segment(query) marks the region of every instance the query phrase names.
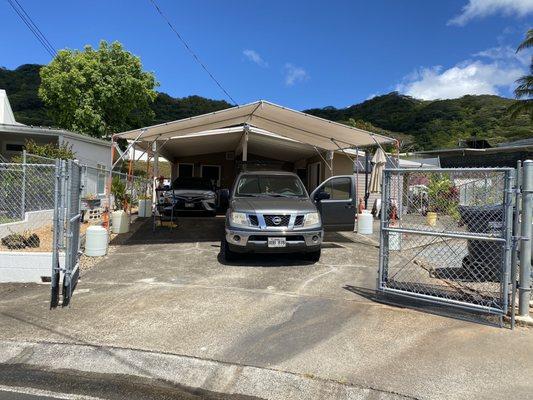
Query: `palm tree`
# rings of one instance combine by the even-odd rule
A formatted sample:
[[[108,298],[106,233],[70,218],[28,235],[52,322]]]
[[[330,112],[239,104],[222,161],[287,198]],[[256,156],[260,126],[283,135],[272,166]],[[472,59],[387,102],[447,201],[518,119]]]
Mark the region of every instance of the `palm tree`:
[[[518,85],[514,91],[515,96],[518,100],[511,105],[508,110],[510,113],[512,119],[523,113],[529,113],[532,121],[533,121],[533,56],[531,61],[529,74],[523,76],[516,81]],[[517,52],[533,47],[533,29],[529,29],[523,42],[517,47]]]

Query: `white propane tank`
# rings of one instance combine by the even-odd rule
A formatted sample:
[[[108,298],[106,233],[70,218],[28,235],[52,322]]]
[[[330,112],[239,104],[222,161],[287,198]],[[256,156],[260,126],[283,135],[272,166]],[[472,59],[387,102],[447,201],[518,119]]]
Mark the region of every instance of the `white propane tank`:
[[[86,232],[85,255],[94,257],[106,255],[107,251],[108,243],[108,232],[104,227],[100,226],[90,226]]]
[[[357,232],[360,234],[367,234],[369,235],[373,233],[373,217],[369,210],[362,210],[362,214],[358,214],[357,221]]]
[[[129,216],[126,212],[122,210],[117,210],[119,211],[114,211],[112,214],[112,232],[116,234],[127,233],[129,230]]]
[[[140,199],[139,202],[138,216],[141,217],[151,217],[152,215],[152,201],[149,199]]]

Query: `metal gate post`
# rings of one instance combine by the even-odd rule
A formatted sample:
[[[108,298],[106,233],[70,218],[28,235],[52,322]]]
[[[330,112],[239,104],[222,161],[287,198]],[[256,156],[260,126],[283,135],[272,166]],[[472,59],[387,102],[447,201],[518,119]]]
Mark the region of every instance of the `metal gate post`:
[[[514,187],[515,196],[513,222],[513,244],[512,249],[511,272],[511,277],[510,277],[512,285],[511,302],[511,328],[514,329],[515,323],[516,302],[517,280],[518,256],[518,251],[520,240],[520,213],[521,207],[520,203],[521,195],[520,191],[522,175],[522,162],[517,160],[517,166],[515,174]]]
[[[25,220],[26,198],[26,175],[27,171],[26,167],[27,159],[26,150],[24,149],[22,153],[22,170],[23,174],[22,179],[21,202],[21,217],[23,221]]]
[[[503,267],[501,285],[502,285],[503,313],[506,314],[508,309],[509,299],[509,282],[512,259],[512,240],[513,218],[513,193],[514,195],[513,187],[516,177],[516,170],[505,172],[504,193],[504,219],[503,234],[504,232],[505,245],[502,262],[504,263]]]
[[[380,222],[380,235],[379,258],[378,276],[377,283],[378,289],[382,289],[384,286],[384,276],[386,273],[388,255],[385,249],[388,251],[388,232],[383,229],[387,227],[388,215],[388,191],[391,180],[389,171],[384,171],[383,174],[381,192],[381,206],[380,211],[381,215]]]
[[[54,308],[58,306],[59,302],[59,284],[60,274],[59,251],[61,230],[60,226],[61,204],[62,172],[62,161],[56,159],[55,164],[54,202],[53,223],[53,244],[52,255],[51,278],[51,295],[50,308]]]
[[[531,253],[533,205],[533,160],[527,160],[523,162],[522,175],[523,179],[522,186],[522,212],[521,229],[520,262],[519,301],[519,315],[523,317],[529,316],[529,307],[531,287]]]

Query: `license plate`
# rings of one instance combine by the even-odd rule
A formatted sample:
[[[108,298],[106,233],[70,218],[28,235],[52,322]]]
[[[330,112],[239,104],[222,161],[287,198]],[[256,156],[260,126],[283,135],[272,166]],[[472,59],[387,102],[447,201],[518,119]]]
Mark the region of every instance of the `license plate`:
[[[270,237],[268,239],[268,247],[286,247],[286,238]]]
[[[185,208],[194,208],[194,203],[185,203]]]

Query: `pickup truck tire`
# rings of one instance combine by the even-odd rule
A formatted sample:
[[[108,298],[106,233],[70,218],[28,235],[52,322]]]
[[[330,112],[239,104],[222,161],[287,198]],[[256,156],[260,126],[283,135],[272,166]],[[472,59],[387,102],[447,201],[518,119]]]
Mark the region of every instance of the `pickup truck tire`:
[[[224,238],[221,243],[221,254],[224,261],[230,262],[235,261],[239,259],[239,254],[235,252],[231,251],[227,242],[225,238]]]
[[[304,254],[305,259],[308,261],[314,262],[318,262],[320,260],[321,254],[321,249],[319,249],[319,250],[307,253]]]

